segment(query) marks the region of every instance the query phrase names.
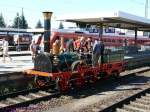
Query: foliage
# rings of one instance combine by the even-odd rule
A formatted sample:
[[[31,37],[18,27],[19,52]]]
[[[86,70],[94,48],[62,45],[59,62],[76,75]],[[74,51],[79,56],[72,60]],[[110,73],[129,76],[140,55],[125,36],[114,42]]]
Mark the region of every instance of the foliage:
[[[76,23],[76,25],[80,28],[85,28],[86,26],[86,24],[84,23]]]
[[[43,26],[40,20],[37,22],[36,28],[43,28]]]
[[[15,28],[20,28],[21,26],[21,20],[19,16],[19,13],[17,13],[16,17],[14,19],[12,27]]]
[[[22,13],[22,14],[20,18],[21,20],[21,24],[20,28],[25,29],[29,28],[28,27],[28,24],[26,20],[23,12]]]
[[[63,22],[60,22],[59,27],[59,29],[64,29],[64,27],[62,23]]]
[[[23,12],[22,11],[22,15],[20,17],[18,12],[16,16],[14,19],[12,27],[15,28],[19,28],[24,29],[28,28],[28,24],[26,20]]]
[[[5,28],[6,26],[4,19],[2,14],[0,14],[0,27]]]

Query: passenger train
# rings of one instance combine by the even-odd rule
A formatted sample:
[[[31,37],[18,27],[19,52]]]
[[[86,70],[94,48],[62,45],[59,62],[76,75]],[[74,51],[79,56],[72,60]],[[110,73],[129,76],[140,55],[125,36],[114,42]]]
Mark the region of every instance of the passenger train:
[[[93,33],[90,31],[88,31],[88,32],[84,30],[66,29],[54,29],[53,31],[52,29],[51,38],[50,36],[51,42],[50,40],[51,44],[50,44],[51,46],[54,41],[55,43],[56,38],[61,37],[65,38],[64,39],[64,43],[66,44],[70,39],[76,40],[79,37],[83,36],[87,38],[90,37],[94,42],[94,40],[99,38],[99,34],[97,33]],[[102,37],[102,41],[104,42],[105,46],[110,47],[117,47],[126,46],[124,45],[129,46],[133,46],[135,43],[135,39],[134,37],[130,35],[126,35],[123,33],[119,33],[111,32],[111,33],[105,30],[104,29],[104,33]],[[150,45],[150,38],[147,37],[149,36],[138,36],[137,41],[137,45],[140,49],[141,46],[146,46]],[[41,35],[37,36],[35,36],[37,37],[32,39],[35,39],[37,44],[39,44],[43,43],[43,38],[45,37],[41,37]]]
[[[27,50],[29,46],[31,43],[32,39],[32,35],[30,34],[18,34],[20,35],[16,34],[6,34],[8,35],[4,34],[0,34],[0,40],[2,44],[2,39],[5,38],[8,42],[10,47],[13,48],[17,46],[19,43],[19,46],[22,48],[20,49]]]

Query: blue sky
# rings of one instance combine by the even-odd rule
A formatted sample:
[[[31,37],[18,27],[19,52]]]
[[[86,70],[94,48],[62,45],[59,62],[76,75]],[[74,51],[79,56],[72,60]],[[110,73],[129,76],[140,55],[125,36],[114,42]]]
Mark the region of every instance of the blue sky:
[[[43,22],[43,17],[42,12],[45,11],[50,11],[54,12],[52,22],[52,27],[58,27],[58,22],[54,22],[56,18],[56,17],[60,16],[64,14],[75,13],[94,12],[105,11],[109,11],[118,10],[141,16],[145,17],[144,16],[145,6],[145,1],[147,0],[1,0],[0,3],[0,13],[2,13],[5,19],[5,21],[7,24],[11,24],[18,11],[21,14],[22,7],[23,8],[25,16],[27,20],[30,27],[35,27],[36,24],[39,19]],[[149,15],[148,18],[150,17],[150,10],[148,14]],[[149,0],[149,4],[150,4],[150,0]]]

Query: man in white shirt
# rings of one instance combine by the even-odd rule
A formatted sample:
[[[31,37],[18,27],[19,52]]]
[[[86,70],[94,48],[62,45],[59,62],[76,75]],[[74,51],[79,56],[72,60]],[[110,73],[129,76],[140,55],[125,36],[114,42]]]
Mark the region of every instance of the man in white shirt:
[[[35,57],[37,54],[37,46],[34,39],[33,41],[32,39],[32,42],[30,46],[30,49],[32,57],[32,61],[34,61]]]
[[[12,60],[13,59],[9,56],[8,51],[9,50],[8,47],[8,42],[4,37],[2,46],[3,50],[3,62],[7,61],[5,59],[7,56],[10,60],[11,62]]]

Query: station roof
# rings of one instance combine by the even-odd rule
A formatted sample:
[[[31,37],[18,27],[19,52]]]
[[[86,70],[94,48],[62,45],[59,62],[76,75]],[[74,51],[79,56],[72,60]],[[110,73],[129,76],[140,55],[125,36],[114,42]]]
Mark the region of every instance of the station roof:
[[[28,31],[26,29],[22,29],[14,28],[0,28],[0,32],[15,32],[26,33]]]
[[[142,17],[134,15],[120,11],[116,11],[112,12],[106,12],[90,13],[86,13],[74,15],[70,15],[72,14],[65,16],[63,16],[57,19],[60,21],[63,21],[79,23],[91,24],[96,25],[100,23],[103,23],[103,26],[109,26],[111,27],[120,28],[134,30],[136,28],[138,29],[136,30],[143,31],[150,31],[150,19],[149,19]]]
[[[35,29],[27,29],[27,32],[36,33],[43,33],[44,32],[44,28],[37,28]]]

